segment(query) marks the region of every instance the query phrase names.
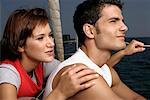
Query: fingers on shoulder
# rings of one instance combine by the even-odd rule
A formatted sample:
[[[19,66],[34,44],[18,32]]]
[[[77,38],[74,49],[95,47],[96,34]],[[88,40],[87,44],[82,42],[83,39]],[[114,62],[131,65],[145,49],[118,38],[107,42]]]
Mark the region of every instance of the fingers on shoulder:
[[[76,63],[76,64],[69,65],[64,68],[63,67],[64,71],[63,74],[67,74],[65,73],[71,74],[71,75],[79,72],[85,70],[87,70],[87,72],[91,71],[95,71],[91,69],[90,69],[85,65],[80,63]]]

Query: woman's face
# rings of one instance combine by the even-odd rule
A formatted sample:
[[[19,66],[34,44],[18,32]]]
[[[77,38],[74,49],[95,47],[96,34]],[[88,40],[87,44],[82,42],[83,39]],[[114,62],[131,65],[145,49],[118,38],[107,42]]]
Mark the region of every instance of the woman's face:
[[[22,60],[24,59],[27,60],[31,60],[37,62],[48,62],[53,60],[54,58],[54,43],[52,35],[51,29],[48,23],[45,26],[41,25],[36,26],[35,29],[34,29],[32,34],[31,37],[28,37],[26,43],[24,47],[23,45]]]

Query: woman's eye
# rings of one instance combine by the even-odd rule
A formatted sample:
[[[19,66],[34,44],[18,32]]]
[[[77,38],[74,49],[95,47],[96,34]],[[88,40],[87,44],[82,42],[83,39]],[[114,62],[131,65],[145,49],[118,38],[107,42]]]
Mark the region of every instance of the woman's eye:
[[[53,38],[53,34],[49,34],[49,37]]]
[[[37,38],[37,40],[42,40],[43,38],[44,37],[41,37]]]

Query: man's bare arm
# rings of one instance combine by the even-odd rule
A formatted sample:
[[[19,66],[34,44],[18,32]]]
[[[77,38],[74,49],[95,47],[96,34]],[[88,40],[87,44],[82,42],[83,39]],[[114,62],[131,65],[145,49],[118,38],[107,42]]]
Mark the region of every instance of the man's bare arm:
[[[113,83],[112,90],[119,96],[125,100],[147,100],[145,98],[132,90],[123,83],[120,79],[116,71],[112,68],[111,67],[111,71],[113,78]]]
[[[96,84],[92,86],[79,92],[76,92],[78,93],[70,98],[68,99],[71,100],[69,99],[74,100],[122,100],[120,97],[115,94],[105,81],[102,76],[99,76],[99,78],[89,81],[90,83],[94,83]],[[68,69],[62,69],[55,77],[53,83],[54,88],[56,87],[55,83],[56,84],[58,83],[60,78],[60,74],[64,71]],[[86,77],[82,77],[84,78],[87,80],[89,80],[90,77],[89,76],[85,78]],[[78,85],[77,88],[79,87]],[[68,88],[67,90],[69,90]]]
[[[79,92],[74,96],[70,99],[72,100],[124,100],[122,99],[112,91],[112,90],[105,81],[102,76],[99,76],[99,78],[95,80],[93,80],[95,83],[95,85],[89,88]]]

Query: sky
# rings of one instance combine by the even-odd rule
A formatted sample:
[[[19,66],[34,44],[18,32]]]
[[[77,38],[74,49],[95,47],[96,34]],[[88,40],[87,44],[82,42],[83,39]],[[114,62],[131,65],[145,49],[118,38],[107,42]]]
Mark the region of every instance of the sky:
[[[123,13],[125,21],[129,29],[127,33],[126,34],[127,37],[150,37],[150,10],[149,12],[150,6],[150,0],[124,0],[124,4]],[[48,5],[47,0],[0,0],[0,27],[1,37],[7,19],[11,12],[19,8],[26,8],[41,7],[47,9],[48,7]],[[73,14],[77,5],[84,0],[60,0],[61,15],[61,19],[62,27],[63,34],[70,34],[73,36],[75,36],[76,35],[73,27],[73,22],[72,20]]]

